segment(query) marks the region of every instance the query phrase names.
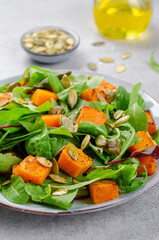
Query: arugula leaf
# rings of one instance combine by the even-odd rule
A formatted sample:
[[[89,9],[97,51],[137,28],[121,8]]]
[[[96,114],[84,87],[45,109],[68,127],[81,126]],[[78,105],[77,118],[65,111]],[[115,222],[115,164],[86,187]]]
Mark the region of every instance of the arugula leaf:
[[[48,81],[50,84],[52,88],[55,93],[59,93],[64,90],[64,88],[59,78],[49,73],[48,74]]]
[[[49,186],[49,185],[45,187],[41,186],[42,185],[37,185],[29,183],[26,183],[25,186],[25,190],[30,197],[31,197],[32,201],[38,202],[42,202],[43,199],[47,197],[51,194],[51,190]]]
[[[75,197],[77,194],[78,190],[76,188],[75,190],[69,191],[67,194],[59,196],[49,196],[45,198],[44,199],[44,203],[56,206],[61,208],[67,210],[72,206],[72,202]]]
[[[20,158],[16,156],[12,156],[12,154],[10,153],[0,153],[0,172],[7,172],[11,171],[13,164],[16,164],[21,162],[23,160],[21,159]]]
[[[130,98],[130,93],[128,92],[127,91],[124,87],[120,86],[118,87],[118,91],[114,101],[114,105],[117,110],[122,110],[124,111],[128,109]]]
[[[152,68],[153,69],[158,72],[159,72],[159,63],[158,65],[154,59],[154,57],[155,49],[152,53],[151,58],[150,65]]]
[[[50,128],[52,127],[48,128],[48,133],[50,134],[63,135],[69,137],[73,137],[69,130],[64,126],[63,126],[56,128],[57,127],[52,128],[54,127]]]
[[[106,125],[95,125],[94,123],[90,122],[86,121],[88,122],[80,122],[79,125],[79,132],[86,134],[84,135],[89,134],[93,136],[102,135],[105,137],[107,137],[107,130],[105,126]],[[77,134],[78,136],[78,131]]]
[[[5,198],[9,201],[18,204],[23,204],[27,202],[29,198],[29,196],[25,190],[25,184],[21,177],[16,175],[12,175],[11,178],[11,184],[9,184],[2,186],[2,193]]]
[[[157,144],[159,144],[159,130],[158,128],[156,132],[152,137],[153,139],[156,143]]]

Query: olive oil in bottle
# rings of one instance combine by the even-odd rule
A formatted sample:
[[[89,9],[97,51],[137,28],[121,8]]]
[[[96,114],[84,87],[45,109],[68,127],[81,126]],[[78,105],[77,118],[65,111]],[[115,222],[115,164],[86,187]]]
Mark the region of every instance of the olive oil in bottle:
[[[151,5],[151,1],[149,0],[95,0],[94,7],[94,16],[96,24],[99,30],[102,35],[108,38],[115,39],[134,39],[136,38],[147,29],[148,25],[150,21],[152,12]]]

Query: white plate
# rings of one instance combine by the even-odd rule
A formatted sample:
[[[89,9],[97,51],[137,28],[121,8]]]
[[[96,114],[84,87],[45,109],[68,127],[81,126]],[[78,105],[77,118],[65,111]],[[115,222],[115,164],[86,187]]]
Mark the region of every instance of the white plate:
[[[33,203],[29,203],[22,205],[12,203],[7,200],[3,197],[1,193],[0,194],[0,205],[13,209],[18,210],[23,212],[27,212],[39,214],[63,215],[78,214],[80,213],[93,212],[119,205],[128,202],[141,194],[145,192],[154,186],[159,182],[159,165],[157,162],[157,168],[154,175],[149,177],[148,176],[148,180],[144,186],[137,190],[133,192],[120,194],[118,198],[112,201],[105,202],[100,204],[92,204],[91,200],[87,199],[75,200],[73,205],[71,209],[67,210],[67,211],[59,209],[49,205],[45,205]],[[159,121],[159,104],[150,96],[146,93],[142,91],[140,91],[140,92],[146,103],[146,109],[152,110],[151,111],[153,115],[156,123],[156,125]],[[106,81],[110,82],[116,86],[122,85],[123,86],[130,92],[133,86],[130,84],[121,80],[113,78],[109,76],[104,76]],[[20,76],[14,76],[16,77],[9,78],[4,80],[0,82],[0,86],[1,86],[7,83],[20,79]],[[73,74],[78,75],[80,71],[73,71]],[[58,70],[58,72],[65,72],[68,70]],[[85,73],[90,76],[90,73]]]

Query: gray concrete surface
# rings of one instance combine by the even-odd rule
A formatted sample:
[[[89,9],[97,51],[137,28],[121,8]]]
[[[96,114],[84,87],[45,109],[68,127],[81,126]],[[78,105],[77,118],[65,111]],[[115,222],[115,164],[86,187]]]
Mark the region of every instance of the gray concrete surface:
[[[132,42],[119,42],[111,41],[106,39],[106,45],[99,47],[93,47],[91,43],[98,40],[103,40],[103,37],[99,35],[93,20],[92,9],[93,1],[80,0],[22,0],[24,1],[16,0],[0,0],[0,79],[23,73],[28,66],[38,64],[32,61],[20,47],[19,40],[24,31],[37,26],[46,25],[58,25],[70,27],[79,33],[81,39],[81,43],[75,54],[67,61],[54,65],[38,65],[55,69],[70,68],[88,71],[87,62],[92,61],[98,63],[98,72],[120,78],[133,84],[139,81],[143,83],[142,88],[155,98],[159,103],[159,96],[158,92],[159,86],[159,74],[151,69],[149,65],[150,55],[153,49],[157,49],[159,45],[159,0],[154,0],[154,10],[151,24],[148,31],[136,41]],[[13,240],[51,239],[80,240],[108,240],[130,239],[140,240],[159,239],[159,184],[146,193],[128,204],[101,212],[81,215],[62,217],[55,217],[26,214],[0,207],[0,240],[4,240],[8,239]],[[111,57],[115,58],[115,62],[111,64],[104,64],[99,62],[100,57]],[[133,57],[124,61],[120,59],[120,55],[124,52],[129,50],[133,53]],[[116,66],[123,63],[127,66],[125,73],[117,74],[115,71]],[[156,54],[156,60],[159,60],[159,48]]]

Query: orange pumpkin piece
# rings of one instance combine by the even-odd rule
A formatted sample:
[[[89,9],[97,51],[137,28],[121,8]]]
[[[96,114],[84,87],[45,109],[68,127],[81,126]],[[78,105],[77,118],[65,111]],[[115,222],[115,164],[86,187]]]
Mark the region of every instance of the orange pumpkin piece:
[[[156,159],[153,157],[150,156],[146,157],[139,157],[138,159],[140,163],[141,166],[142,167],[138,168],[137,172],[137,176],[142,176],[138,173],[142,172],[145,172],[145,170],[143,166],[145,165],[146,169],[147,169],[148,175],[150,175],[154,174],[156,167]]]
[[[156,130],[156,126],[152,115],[150,111],[148,110],[146,110],[145,113],[148,119],[148,131],[150,135],[151,135],[155,134]]]
[[[83,151],[77,148],[76,147],[78,154],[78,159],[76,160],[73,159],[69,154],[67,150],[67,146],[70,144],[71,144],[75,147],[72,143],[68,143],[65,147],[60,156],[58,162],[59,167],[68,174],[74,178],[75,178],[87,171],[87,170],[91,165],[93,161],[90,157],[86,155]]]
[[[112,200],[117,198],[119,194],[118,191],[118,184],[117,186],[116,182],[109,180],[99,180],[94,182],[89,185],[89,190],[90,196],[93,202],[94,203],[96,204]]]
[[[143,139],[134,145],[130,147],[129,147],[128,151],[131,153],[135,151],[142,151],[151,147],[157,144],[152,140],[152,139],[148,132],[144,131],[141,131],[137,132],[137,137],[141,139]]]
[[[108,92],[113,90],[117,88],[116,87],[108,82],[107,82],[103,80],[96,89],[88,89],[84,91],[81,95],[81,98],[87,101],[95,101],[99,102],[99,100],[97,96],[97,93],[101,94],[108,102],[107,98]]]
[[[11,99],[13,98],[13,94],[11,93],[0,93],[0,107],[2,107],[8,104]]]
[[[41,115],[40,117],[45,123],[48,127],[60,127],[59,120],[62,115],[61,114],[53,115],[50,114],[46,115]]]
[[[56,93],[41,89],[37,89],[32,96],[31,99],[34,105],[39,106],[46,102],[46,101],[50,101],[50,103],[52,98],[56,101],[57,101],[57,97],[58,98],[56,94]]]
[[[14,174],[20,176],[25,182],[29,182],[35,184],[39,184],[39,185],[43,183],[43,182],[49,174],[51,170],[51,167],[46,167],[42,165],[38,162],[37,158],[32,156],[27,156],[19,165],[14,168]]]
[[[75,123],[75,124],[79,124],[80,122],[84,122],[88,121],[94,123],[96,125],[101,125],[105,124],[106,120],[107,120],[107,116],[104,113],[92,108],[88,106],[84,105],[81,110],[79,115]]]
[[[12,175],[15,175],[15,171],[17,166],[19,166],[19,164],[14,164],[12,167]]]

